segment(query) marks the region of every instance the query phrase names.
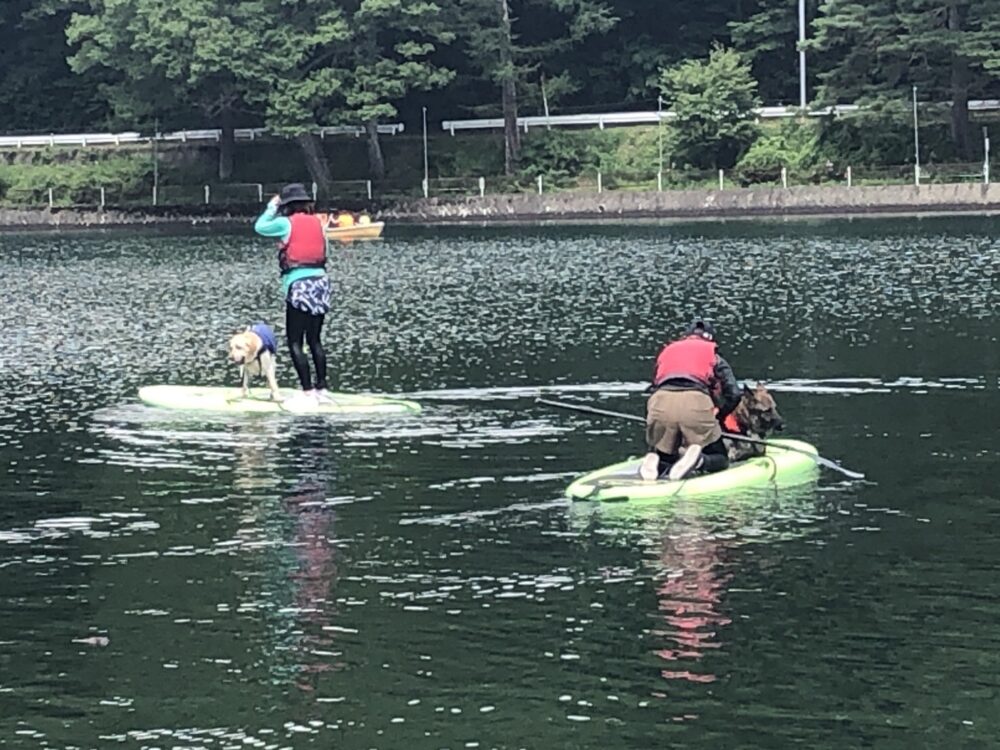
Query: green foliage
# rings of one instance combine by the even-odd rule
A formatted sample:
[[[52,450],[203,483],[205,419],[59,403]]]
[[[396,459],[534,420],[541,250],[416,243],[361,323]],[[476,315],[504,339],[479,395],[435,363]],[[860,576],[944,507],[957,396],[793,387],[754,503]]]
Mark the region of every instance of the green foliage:
[[[617,147],[603,163],[605,170],[611,174],[627,177],[646,179],[654,178],[660,167],[660,130],[656,126],[622,129],[612,131],[617,137]],[[669,127],[663,127],[662,132],[664,148],[664,169],[669,167],[671,156],[668,150],[669,142]]]
[[[71,72],[66,60],[70,51],[65,43],[64,31],[70,12],[59,8],[48,8],[38,0],[4,0],[0,5],[0,131],[45,132],[86,124],[90,127],[103,126],[108,106],[99,90],[100,78],[94,75],[78,76]]]
[[[996,33],[1000,28],[1000,2],[996,0],[966,0],[959,2],[940,0],[878,0],[862,3],[851,0],[824,0],[814,26],[816,33],[808,48],[827,60],[828,69],[820,76],[819,100],[824,103],[856,102],[866,108],[858,116],[868,128],[907,120],[912,86],[917,86],[922,101],[951,102],[950,123],[954,157],[970,158],[975,148],[966,104],[974,95],[987,96],[1000,82],[1000,55],[996,48]]]
[[[482,80],[490,82],[499,91],[505,124],[506,169],[510,175],[519,160],[519,135],[516,125],[520,92],[538,87],[535,102],[542,101],[542,81],[549,81],[544,93],[550,104],[578,89],[577,83],[567,70],[567,57],[586,40],[605,33],[618,22],[609,5],[599,0],[457,0],[460,12],[462,35],[467,60]]]
[[[32,152],[29,159],[20,161],[10,160],[0,164],[0,200],[9,204],[37,204],[47,202],[47,191],[52,187],[55,205],[96,205],[99,201],[100,188],[104,186],[109,201],[120,195],[135,195],[146,191],[152,181],[153,165],[148,153],[107,152],[103,151],[68,152],[61,149]]]
[[[738,163],[737,170],[742,180],[749,183],[771,182],[779,179],[783,167],[797,178],[811,178],[827,171],[827,159],[822,147],[819,123],[803,119],[799,120],[785,120],[776,126],[763,128],[760,136]]]
[[[456,137],[449,136],[432,139],[429,148],[431,156],[430,163],[432,176],[456,177],[489,176],[503,173],[504,167],[504,147],[502,135],[491,133],[481,134],[477,133]],[[414,150],[418,147],[415,142],[408,146]]]
[[[542,174],[547,182],[557,185],[571,184],[579,178],[595,181],[598,170],[602,173],[605,185],[610,188],[618,185],[654,182],[659,168],[659,133],[656,127],[630,127],[601,130],[532,130],[525,139],[522,167],[522,174],[533,179]],[[665,162],[669,166],[669,154],[665,153]],[[670,136],[665,127],[665,140]]]
[[[757,132],[754,109],[760,105],[756,84],[748,66],[737,52],[716,46],[711,52],[707,61],[689,60],[661,72],[660,85],[664,98],[675,114],[670,130],[670,150],[682,164],[703,168],[727,168],[732,166],[755,139]]]
[[[823,123],[821,141],[825,152],[841,164],[866,165],[892,164],[899,165],[913,162],[913,135],[912,120],[887,115],[880,118],[873,114],[865,116],[830,119]],[[923,122],[920,128],[920,136],[922,159],[923,163],[955,161],[955,155],[949,127],[945,122]]]
[[[536,130],[528,134],[523,143],[522,170],[524,174],[533,178],[542,175],[547,181],[560,185],[587,173],[594,174],[608,161],[608,157],[613,151],[617,139],[612,131]]]
[[[273,127],[293,133],[316,124],[316,105],[336,91],[337,80],[322,63],[332,43],[346,39],[347,29],[339,9],[319,0],[302,0],[293,8],[280,0],[236,0],[222,4],[214,0],[130,0],[112,3],[101,0],[85,0],[85,10],[73,14],[67,29],[68,39],[78,49],[69,62],[78,73],[103,68],[115,83],[109,96],[120,112],[150,115],[186,106],[198,107],[211,121],[247,104],[261,107],[274,120]]]
[[[728,24],[732,34],[732,45],[751,62],[754,75],[760,85],[760,92],[763,99],[770,104],[799,105],[797,54],[798,24],[797,3],[786,0],[753,0],[746,4],[747,14],[741,18],[731,19]],[[816,0],[807,0],[807,18],[816,18]],[[810,67],[816,67],[816,61],[810,59]]]
[[[267,125],[273,132],[299,139],[318,125],[403,120],[411,133],[427,105],[432,129],[440,119],[496,115],[504,109],[530,115],[543,113],[543,86],[551,113],[654,108],[661,89],[680,116],[666,131],[666,163],[708,169],[743,161],[767,172],[797,148],[765,129],[763,141],[743,156],[756,136],[749,110],[761,97],[767,104],[798,103],[797,17],[795,0],[491,0],[7,0],[0,4],[0,131],[56,132],[118,128],[151,131],[157,118],[162,129]],[[823,122],[821,148],[836,163],[896,163],[913,160],[911,86],[918,86],[923,162],[979,158],[981,139],[965,107],[970,98],[995,98],[1000,76],[1000,0],[807,0],[810,89],[816,104],[863,104],[862,112]],[[639,175],[659,160],[658,136],[642,128],[635,137],[610,137],[593,147],[584,137],[575,156],[556,140],[544,146],[531,135],[527,169],[564,173],[577,161],[591,169],[597,162]],[[492,173],[497,153],[493,145],[480,153],[461,147],[462,136],[442,154],[441,169]],[[384,146],[393,180],[412,167],[400,148]],[[377,159],[378,137],[371,136],[358,147]],[[731,45],[743,60],[719,47],[698,64],[713,45]],[[329,160],[339,177],[341,154],[331,151]],[[747,65],[760,83],[755,91]]]
[[[451,43],[455,38],[448,14],[443,7],[433,2],[405,2],[401,0],[361,0],[346,16],[348,37],[335,47],[334,63],[342,80],[343,107],[339,119],[353,123],[395,118],[398,113],[395,105],[411,91],[423,91],[444,86],[453,78],[453,71],[434,62],[432,58],[439,46]]]

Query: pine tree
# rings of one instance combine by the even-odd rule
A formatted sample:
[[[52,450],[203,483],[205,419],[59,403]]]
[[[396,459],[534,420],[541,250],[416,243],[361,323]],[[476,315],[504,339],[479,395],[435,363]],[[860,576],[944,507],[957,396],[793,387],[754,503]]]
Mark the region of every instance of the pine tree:
[[[829,58],[830,69],[821,75],[820,100],[829,104],[855,101],[867,109],[859,116],[908,117],[912,87],[916,86],[921,100],[949,108],[951,137],[956,154],[962,159],[972,159],[973,151],[968,105],[969,97],[986,92],[1000,80],[995,51],[995,20],[1000,12],[999,0],[954,1],[926,0],[875,0],[865,3],[848,0],[828,0],[821,5],[820,16],[815,23],[816,36],[811,46]]]
[[[398,114],[395,104],[412,91],[443,87],[453,78],[453,71],[434,63],[433,56],[440,45],[452,42],[455,37],[452,13],[440,3],[427,1],[409,2],[402,0],[362,0],[343,4],[350,36],[336,45],[337,50],[332,62],[341,78],[342,107],[338,119],[363,123],[367,134],[370,170],[373,178],[379,180],[385,177],[385,166],[377,128],[379,119],[395,118]]]
[[[729,22],[733,46],[751,61],[754,74],[760,85],[760,92],[765,102],[771,104],[798,104],[798,0],[755,0],[746,7],[746,17]],[[818,4],[817,0],[808,0],[806,4],[807,18],[815,17]],[[820,69],[819,60],[810,60],[809,70],[814,71]]]
[[[517,126],[519,90],[529,80],[540,80],[544,74],[568,88],[571,84],[560,61],[571,50],[589,37],[607,32],[617,21],[609,7],[599,0],[460,0],[459,7],[463,19],[464,33],[469,59],[482,75],[500,88],[505,137],[505,168],[508,175],[516,171],[520,156],[520,137]]]

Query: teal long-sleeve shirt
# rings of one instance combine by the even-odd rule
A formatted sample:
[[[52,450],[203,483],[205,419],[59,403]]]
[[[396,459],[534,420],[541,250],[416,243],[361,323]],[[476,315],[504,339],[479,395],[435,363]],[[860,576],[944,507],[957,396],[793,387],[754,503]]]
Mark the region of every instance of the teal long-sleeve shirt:
[[[257,219],[254,228],[255,232],[261,236],[278,239],[283,242],[287,241],[291,233],[291,223],[287,217],[278,215],[276,205],[269,203],[262,214]],[[326,273],[320,268],[295,268],[281,277],[283,294],[286,298],[291,284],[300,279],[322,276]]]

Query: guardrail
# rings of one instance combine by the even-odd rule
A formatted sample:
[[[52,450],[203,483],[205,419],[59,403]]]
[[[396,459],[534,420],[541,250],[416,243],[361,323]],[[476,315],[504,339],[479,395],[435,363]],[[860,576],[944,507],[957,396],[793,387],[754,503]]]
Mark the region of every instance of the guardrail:
[[[675,114],[671,110],[655,111],[646,111],[598,113],[592,114],[526,116],[517,118],[518,127],[527,132],[532,127],[596,127],[603,129],[608,126],[625,125],[654,124],[674,118]],[[452,135],[461,130],[504,129],[504,118],[482,118],[476,119],[442,121],[441,128]],[[789,118],[799,116],[801,112],[800,108],[787,106],[766,106],[754,110],[760,119]],[[844,114],[859,111],[860,105],[837,105],[807,110],[807,115],[813,117]],[[1000,109],[1000,100],[970,100],[968,106],[970,111],[987,111]]]
[[[145,136],[136,131],[97,133],[0,136],[0,148],[32,148],[62,146],[88,146],[151,143],[154,139],[159,142],[220,142],[222,134],[221,129],[204,129],[200,130],[186,130],[161,133],[154,136]],[[366,131],[360,126],[324,126],[315,131],[322,138],[335,135],[351,135],[359,138]],[[276,137],[264,128],[239,128],[234,131],[235,141],[253,141],[265,138]],[[404,123],[378,124],[378,133],[386,135],[394,135],[404,132]]]

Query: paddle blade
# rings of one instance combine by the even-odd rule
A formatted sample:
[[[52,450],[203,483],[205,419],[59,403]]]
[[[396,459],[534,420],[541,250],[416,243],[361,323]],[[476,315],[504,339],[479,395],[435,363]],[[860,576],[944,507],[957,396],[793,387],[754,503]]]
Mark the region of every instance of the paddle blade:
[[[853,471],[845,468],[833,461],[818,455],[817,460],[818,464],[825,467],[839,472],[850,479],[859,480],[864,479],[865,475],[862,473]]]

